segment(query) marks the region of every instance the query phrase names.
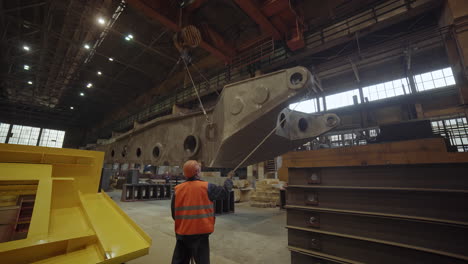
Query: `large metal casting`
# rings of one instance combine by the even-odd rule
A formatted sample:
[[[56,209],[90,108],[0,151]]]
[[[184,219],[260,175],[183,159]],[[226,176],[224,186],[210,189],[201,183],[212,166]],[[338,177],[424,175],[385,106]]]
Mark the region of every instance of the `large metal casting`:
[[[227,85],[224,89],[215,108],[208,109],[206,116],[200,112],[185,114],[174,114],[153,120],[143,124],[136,124],[133,130],[112,138],[102,145],[98,145],[96,149],[106,151],[105,162],[110,163],[132,163],[162,165],[179,165],[188,159],[196,159],[209,167],[235,167],[277,126],[277,131],[270,136],[266,140],[242,165],[246,165],[263,161],[289,151],[315,137],[326,132],[339,125],[340,119],[335,114],[309,114],[301,113],[287,109],[289,104],[298,100],[308,92],[316,92],[320,89],[310,72],[305,67],[294,67]]]

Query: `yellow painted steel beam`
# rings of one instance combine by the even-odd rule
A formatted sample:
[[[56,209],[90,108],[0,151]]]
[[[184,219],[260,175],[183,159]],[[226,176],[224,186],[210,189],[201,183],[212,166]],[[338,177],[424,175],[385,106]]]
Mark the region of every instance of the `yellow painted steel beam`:
[[[2,263],[121,263],[138,257],[147,254],[151,243],[151,238],[124,213],[105,193],[99,193],[98,189],[103,159],[103,152],[0,144],[0,188],[0,192],[24,190],[29,191],[33,190],[31,183],[37,183],[36,197],[27,238],[0,243],[0,258]],[[15,185],[22,188],[14,189]]]

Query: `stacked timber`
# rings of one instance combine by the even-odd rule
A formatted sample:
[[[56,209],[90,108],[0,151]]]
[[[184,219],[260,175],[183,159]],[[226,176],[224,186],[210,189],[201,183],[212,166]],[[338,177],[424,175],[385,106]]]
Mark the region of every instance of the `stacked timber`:
[[[279,189],[282,184],[283,183],[276,179],[264,179],[256,182],[256,190],[251,193],[250,199],[251,203],[249,204],[253,207],[259,207],[263,208],[276,207],[280,202],[280,194]]]
[[[206,181],[213,184],[220,185],[222,186],[223,185],[226,178],[221,176],[220,172],[216,172],[218,171],[214,172],[201,172],[200,177],[201,180]]]
[[[250,200],[250,193],[254,189],[250,187],[250,182],[247,180],[234,180],[233,182],[233,186],[234,196],[235,202],[245,202]]]

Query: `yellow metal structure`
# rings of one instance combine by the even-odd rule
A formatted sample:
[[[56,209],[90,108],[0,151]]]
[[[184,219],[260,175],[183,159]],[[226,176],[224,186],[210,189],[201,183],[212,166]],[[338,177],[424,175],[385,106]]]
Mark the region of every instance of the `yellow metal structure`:
[[[25,182],[32,182],[37,181],[36,197],[27,238],[23,239],[0,243],[0,263],[121,263],[147,254],[151,243],[151,238],[139,227],[103,192],[98,192],[101,170],[103,163],[103,153],[92,151],[0,144],[0,183],[7,181]]]

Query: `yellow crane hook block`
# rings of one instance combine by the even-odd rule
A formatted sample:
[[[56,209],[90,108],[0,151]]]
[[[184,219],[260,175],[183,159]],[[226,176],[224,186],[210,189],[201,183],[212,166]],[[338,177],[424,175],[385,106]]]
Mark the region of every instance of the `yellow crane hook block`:
[[[101,171],[104,156],[102,152],[4,144],[0,144],[0,263],[107,263],[121,263],[148,254],[152,239],[138,226],[103,192],[98,192]]]

